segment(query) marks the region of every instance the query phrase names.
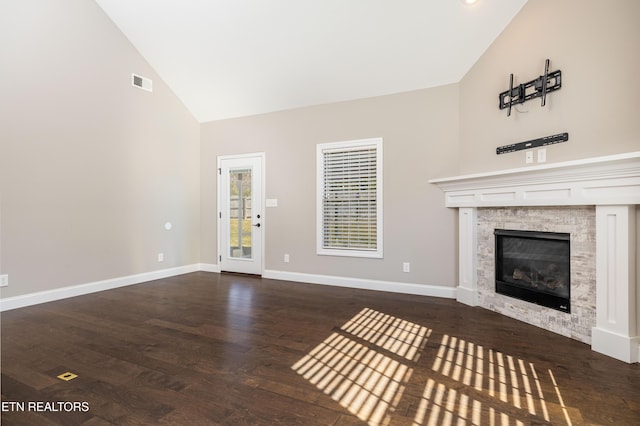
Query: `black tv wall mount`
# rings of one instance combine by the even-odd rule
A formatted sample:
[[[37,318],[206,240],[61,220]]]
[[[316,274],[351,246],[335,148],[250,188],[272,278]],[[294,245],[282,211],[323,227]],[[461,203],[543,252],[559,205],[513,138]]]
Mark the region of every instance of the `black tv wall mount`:
[[[541,97],[541,106],[545,106],[546,102],[546,95],[561,88],[562,79],[560,70],[549,72],[549,68],[550,60],[546,58],[544,74],[532,80],[514,87],[513,81],[514,77],[513,74],[510,74],[510,85],[508,90],[499,94],[499,109],[507,109],[507,116],[510,116],[512,106],[523,103],[529,100]]]

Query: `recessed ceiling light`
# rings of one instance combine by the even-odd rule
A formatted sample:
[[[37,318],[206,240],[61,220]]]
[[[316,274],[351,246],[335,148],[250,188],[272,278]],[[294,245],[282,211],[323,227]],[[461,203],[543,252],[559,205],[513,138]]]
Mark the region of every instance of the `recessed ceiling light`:
[[[460,0],[466,5],[471,5],[476,3],[478,1],[476,0]]]

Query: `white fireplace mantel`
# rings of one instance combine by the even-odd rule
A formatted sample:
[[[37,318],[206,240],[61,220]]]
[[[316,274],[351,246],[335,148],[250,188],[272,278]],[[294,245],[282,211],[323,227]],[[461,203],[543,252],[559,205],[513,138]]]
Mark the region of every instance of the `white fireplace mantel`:
[[[603,205],[640,204],[640,151],[630,153],[520,168],[429,180],[445,192],[445,206],[451,207],[543,206],[548,205]]]
[[[436,179],[428,181],[442,189],[445,195],[445,206],[459,209],[459,284],[457,288],[457,301],[476,307],[478,298],[477,279],[477,207],[506,207],[590,205],[596,206],[596,323],[592,330],[592,349],[629,363],[640,362],[640,285],[636,273],[639,262],[636,207],[640,202],[640,151],[629,153],[491,172]]]

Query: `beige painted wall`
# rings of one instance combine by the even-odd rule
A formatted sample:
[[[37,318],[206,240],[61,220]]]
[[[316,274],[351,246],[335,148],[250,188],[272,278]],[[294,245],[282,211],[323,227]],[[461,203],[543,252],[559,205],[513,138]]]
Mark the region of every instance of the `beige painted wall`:
[[[557,162],[640,150],[640,24],[640,2],[636,0],[530,0],[460,83],[460,168],[463,173],[495,170],[526,166],[524,151],[500,155],[495,154],[496,147],[563,132],[569,132],[569,142],[547,147],[547,162]],[[523,83],[542,75],[546,58],[551,60],[550,70],[562,70],[562,89],[547,96],[547,107],[541,108],[539,98],[519,105],[508,118],[505,110],[498,110],[498,94],[508,89],[510,72],[514,74],[515,84]]]
[[[525,166],[523,152],[496,156],[496,146],[567,131],[570,142],[547,147],[548,162],[553,162],[639,150],[640,38],[640,2],[633,0],[598,1],[531,0],[459,84],[388,96],[299,109],[199,125],[95,3],[81,0],[43,1],[23,0],[1,3],[0,13],[2,70],[0,82],[0,273],[10,275],[10,287],[0,290],[2,298],[200,262],[216,264],[216,157],[222,155],[262,151],[266,153],[266,198],[278,198],[279,207],[266,210],[266,269],[448,286],[456,285],[457,227],[455,211],[444,208],[443,195],[428,179],[465,173]],[[371,137],[384,137],[385,259],[358,259],[315,255],[315,144]],[[498,109],[498,93],[506,89],[512,72],[518,84],[540,75],[546,58],[563,73],[563,89],[549,95],[546,109],[535,100],[519,106],[510,117]],[[154,90],[151,94],[129,86],[132,71],[154,79]],[[401,262],[411,262],[412,272],[402,273]],[[164,252],[167,261],[158,264],[157,253]],[[163,229],[166,220],[174,224],[171,232]],[[291,263],[283,263],[283,253],[291,254]]]
[[[445,208],[441,191],[427,182],[430,178],[457,173],[458,107],[458,93],[457,84],[433,89],[348,102],[318,106],[243,118],[205,123],[202,127],[202,262],[217,264],[216,231],[216,156],[253,152],[266,152],[266,198],[278,198],[278,207],[266,209],[266,269],[423,284],[453,286],[456,281],[456,212]],[[320,143],[360,139],[372,137],[383,137],[384,187],[384,259],[365,259],[316,255],[316,163],[316,145]],[[411,273],[402,273],[402,262],[411,262]],[[291,255],[290,263],[282,262],[285,252]]]
[[[21,0],[2,3],[0,11],[2,70],[0,74],[0,119],[1,273],[9,275],[10,285],[0,291],[3,298],[199,262],[199,132],[199,124],[94,2],[81,0],[40,1]],[[149,93],[130,86],[132,71],[153,79],[154,91]],[[157,263],[158,252],[165,252],[165,263]],[[166,221],[174,223],[170,232],[163,228]]]

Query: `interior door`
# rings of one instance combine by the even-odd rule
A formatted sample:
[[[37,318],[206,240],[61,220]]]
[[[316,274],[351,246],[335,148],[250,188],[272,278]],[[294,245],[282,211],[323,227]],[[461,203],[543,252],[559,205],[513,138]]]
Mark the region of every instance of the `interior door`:
[[[262,275],[263,265],[263,173],[263,154],[253,154],[240,156],[219,157],[218,162],[219,178],[218,183],[219,205],[219,243],[218,241],[220,269],[222,271]]]

